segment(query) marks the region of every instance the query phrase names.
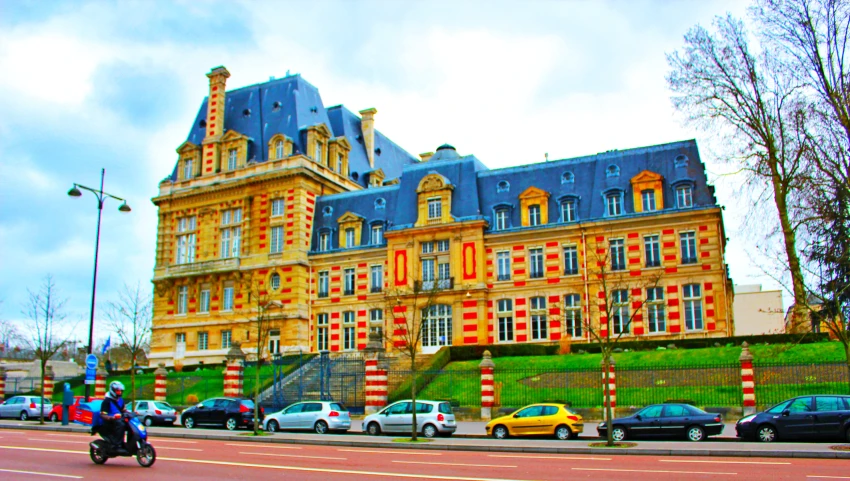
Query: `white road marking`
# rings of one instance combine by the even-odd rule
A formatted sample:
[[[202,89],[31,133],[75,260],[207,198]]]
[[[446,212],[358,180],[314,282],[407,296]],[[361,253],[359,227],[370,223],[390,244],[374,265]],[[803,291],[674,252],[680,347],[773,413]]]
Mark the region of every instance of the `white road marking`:
[[[346,452],[351,452],[380,453],[398,455],[416,455],[437,456],[441,456],[442,453],[413,452],[408,452],[405,450],[380,450],[358,449],[337,449],[337,451]]]
[[[157,443],[162,442],[178,443],[183,444],[197,444],[197,442],[195,441],[175,440],[164,438],[156,437],[152,439],[155,439]]]
[[[721,464],[738,464],[761,465],[790,465],[793,463],[787,462],[765,462],[743,461],[735,461],[713,460],[672,460],[660,459],[659,462],[678,463],[698,463]]]
[[[86,440],[74,440],[54,439],[32,438],[28,438],[29,441],[47,442],[58,443],[66,443],[87,444],[90,442]]]
[[[578,468],[574,467],[570,470],[583,471],[592,471],[615,472],[651,473],[678,474],[694,474],[717,475],[723,475],[727,476],[732,475],[738,475],[734,472],[706,472],[684,471],[653,470],[622,469],[596,468]]]
[[[293,454],[267,453],[243,452],[239,452],[239,454],[250,455],[268,456],[279,457],[300,458],[311,459],[334,460],[347,460],[347,458],[320,456],[297,455]]]
[[[613,458],[593,457],[571,456],[546,456],[524,455],[510,455],[490,454],[489,457],[502,458],[536,459],[563,460],[586,460],[605,461],[609,461]]]
[[[831,479],[850,479],[850,477],[842,476],[837,476],[817,475],[807,475],[807,478]]]
[[[301,450],[301,447],[283,446],[271,445],[267,443],[226,443],[227,447],[228,446],[253,447],[283,449]]]
[[[187,448],[168,446],[157,446],[156,449],[177,450],[184,451],[188,451],[201,452],[204,450],[202,449],[191,448]]]
[[[401,460],[393,460],[392,463],[411,464],[417,464],[438,465],[447,466],[470,467],[490,467],[511,468],[515,468],[518,466],[512,465],[503,465],[481,464],[450,463],[428,462],[407,461]]]
[[[49,473],[28,471],[18,470],[4,469],[0,469],[0,472],[4,472],[20,474],[25,474],[45,476],[54,477],[68,478],[79,479],[83,479],[83,477],[81,476],[68,475]]]

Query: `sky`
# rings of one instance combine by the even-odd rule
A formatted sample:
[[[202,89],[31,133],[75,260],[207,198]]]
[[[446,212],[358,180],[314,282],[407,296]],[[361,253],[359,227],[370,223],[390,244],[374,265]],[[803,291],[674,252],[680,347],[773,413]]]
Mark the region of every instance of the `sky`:
[[[171,173],[177,159],[176,149],[185,139],[209,86],[205,73],[222,64],[230,71],[228,90],[296,73],[319,88],[325,106],[343,104],[353,111],[377,107],[376,128],[415,156],[449,142],[463,155],[473,154],[492,169],[564,158],[696,138],[720,205],[726,206],[727,260],[735,284],[763,284],[765,289],[780,288],[748,253],[756,247],[745,218],[747,200],[738,193],[744,180],[717,159],[717,138],[684,125],[671,104],[665,78],[668,68],[664,55],[682,47],[685,31],[697,24],[709,26],[714,15],[746,16],[746,1],[616,1],[322,1],[52,1],[0,0],[0,318],[23,323],[27,289],[37,290],[47,273],[53,275],[71,322],[81,321],[79,338],[84,339],[90,304],[98,202],[90,192],[73,199],[66,194],[74,183],[97,188],[101,167],[106,169],[104,191],[126,199],[133,212],[118,212],[119,201],[107,200],[103,211],[98,278],[95,338],[109,335],[103,316],[107,301],[114,300],[122,283],[151,287],[158,215],[150,199],[158,193],[158,183]]]

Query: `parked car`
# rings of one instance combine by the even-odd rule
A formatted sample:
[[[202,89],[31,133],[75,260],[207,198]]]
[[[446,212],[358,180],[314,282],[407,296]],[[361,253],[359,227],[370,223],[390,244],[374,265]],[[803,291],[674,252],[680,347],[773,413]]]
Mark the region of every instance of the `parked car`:
[[[784,401],[763,412],[743,417],[736,424],[736,433],[739,438],[764,442],[773,442],[777,440],[808,439],[833,439],[842,438],[850,443],[850,396],[828,395],[811,395],[797,397]]]
[[[649,437],[684,437],[691,441],[704,441],[708,436],[719,435],[724,428],[722,419],[719,415],[706,412],[691,405],[671,403],[647,406],[632,416],[621,418],[615,418],[612,423],[612,436],[615,441],[621,441],[628,438]],[[600,437],[607,437],[607,422],[601,422],[597,428]]]
[[[189,429],[203,425],[216,425],[223,426],[229,430],[234,430],[242,426],[253,426],[254,404],[251,399],[227,398],[211,398],[183,411],[181,418],[183,426]],[[262,422],[264,415],[264,410],[260,406],[258,419]]]
[[[296,403],[291,405],[281,411],[267,415],[263,422],[263,429],[269,432],[275,432],[281,430],[313,430],[319,434],[325,434],[331,431],[348,431],[351,424],[350,414],[342,404],[329,401],[312,401]]]
[[[45,398],[43,407],[40,396],[13,396],[0,405],[0,418],[6,417],[13,418],[17,418],[23,421],[33,418],[38,418],[43,414],[45,418],[48,418],[50,413],[53,408],[52,401]]]
[[[173,425],[177,417],[177,412],[168,402],[148,400],[140,400],[135,402],[134,411],[140,420],[147,426],[151,426],[156,424]]]
[[[497,439],[504,439],[511,436],[551,435],[561,440],[566,440],[577,436],[583,432],[583,417],[570,410],[568,406],[556,403],[543,403],[526,406],[508,415],[496,418],[490,421],[485,427],[487,433]]]
[[[54,404],[48,416],[48,419],[53,422],[61,422],[63,418],[63,406],[61,402],[60,403]],[[73,420],[77,409],[78,409],[81,402],[85,402],[85,396],[75,396],[73,405],[69,406],[69,420]],[[101,400],[98,398],[92,398],[92,400]]]
[[[446,402],[423,400],[416,400],[417,431],[424,436],[430,438],[438,435],[446,437],[450,436],[458,429],[450,403]],[[362,429],[372,435],[378,435],[382,433],[410,433],[411,429],[413,413],[411,400],[403,400],[392,404],[379,411],[364,418],[362,422]]]

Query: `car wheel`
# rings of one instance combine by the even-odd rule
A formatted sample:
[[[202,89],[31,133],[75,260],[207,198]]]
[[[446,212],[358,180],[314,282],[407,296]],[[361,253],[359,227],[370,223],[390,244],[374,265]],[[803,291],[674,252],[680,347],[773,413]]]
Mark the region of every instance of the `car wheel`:
[[[266,427],[266,431],[271,433],[276,432],[279,430],[279,423],[273,419],[268,422]]]
[[[434,425],[430,424],[426,424],[423,428],[422,432],[425,437],[427,438],[431,438],[435,437],[438,433],[437,429]]]
[[[320,420],[315,423],[314,427],[314,431],[318,434],[327,434],[328,432],[328,426],[326,422],[321,420]]]
[[[845,432],[845,440],[848,442],[850,442],[850,428],[849,426]]]
[[[52,413],[50,416],[49,420],[54,423],[59,421],[58,415],[56,413]]]
[[[381,433],[381,429],[378,423],[376,422],[371,422],[367,427],[367,431],[369,435],[374,435],[372,436],[380,435]]]
[[[506,439],[509,435],[508,429],[504,426],[502,425],[498,425],[494,427],[492,434],[495,439]]]
[[[236,430],[238,427],[238,422],[236,418],[232,417],[231,417],[226,420],[224,425],[227,430],[232,431]]]
[[[773,426],[765,424],[759,427],[757,431],[757,439],[762,442],[774,442],[777,438],[777,434],[775,429]]]
[[[687,440],[695,442],[703,441],[705,438],[705,432],[703,428],[699,426],[692,426],[687,429]]]
[[[183,419],[183,424],[185,428],[189,429],[193,429],[195,426],[195,422],[193,417],[189,416],[188,416]]]
[[[145,426],[149,427],[153,425],[153,420],[152,418],[148,416],[149,417],[145,417],[143,422]]]
[[[28,417],[28,413],[26,411],[22,411],[19,418],[20,418],[21,421],[27,421],[29,416]]]
[[[565,425],[559,425],[555,430],[555,437],[559,440],[569,440],[573,435],[573,434],[569,427]]]
[[[621,426],[614,426],[612,430],[612,436],[613,440],[618,442],[626,439],[627,435],[625,428]]]

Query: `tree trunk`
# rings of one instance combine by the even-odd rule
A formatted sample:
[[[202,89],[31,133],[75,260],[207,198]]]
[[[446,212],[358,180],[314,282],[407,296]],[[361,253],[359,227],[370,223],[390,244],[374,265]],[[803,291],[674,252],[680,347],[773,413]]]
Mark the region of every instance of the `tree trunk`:
[[[134,411],[136,398],[135,393],[136,393],[135,386],[135,372],[136,356],[135,351],[131,357],[130,381],[131,387],[130,396],[130,410]]]
[[[417,429],[416,404],[416,375],[417,373],[415,365],[415,356],[411,356],[411,371],[412,375],[411,390],[412,416],[411,433],[412,431],[411,440],[413,441],[417,441],[418,430]]]
[[[46,361],[42,359],[40,363],[41,365],[41,404],[39,407],[39,416],[40,424],[43,425],[44,423],[44,412],[43,414],[44,399],[45,379]]]
[[[255,436],[259,435],[259,388],[260,374],[261,360],[258,353],[256,367],[255,369],[254,398],[254,410],[253,429],[253,433]],[[260,352],[259,341],[258,343],[258,352]]]
[[[613,430],[611,402],[610,383],[610,356],[605,356],[603,361],[604,379],[603,378],[604,383],[605,415],[607,425],[606,436],[606,445],[610,447],[614,446],[613,435]]]
[[[848,394],[850,394],[850,342],[847,342],[844,344],[845,350],[846,361],[848,373]]]

